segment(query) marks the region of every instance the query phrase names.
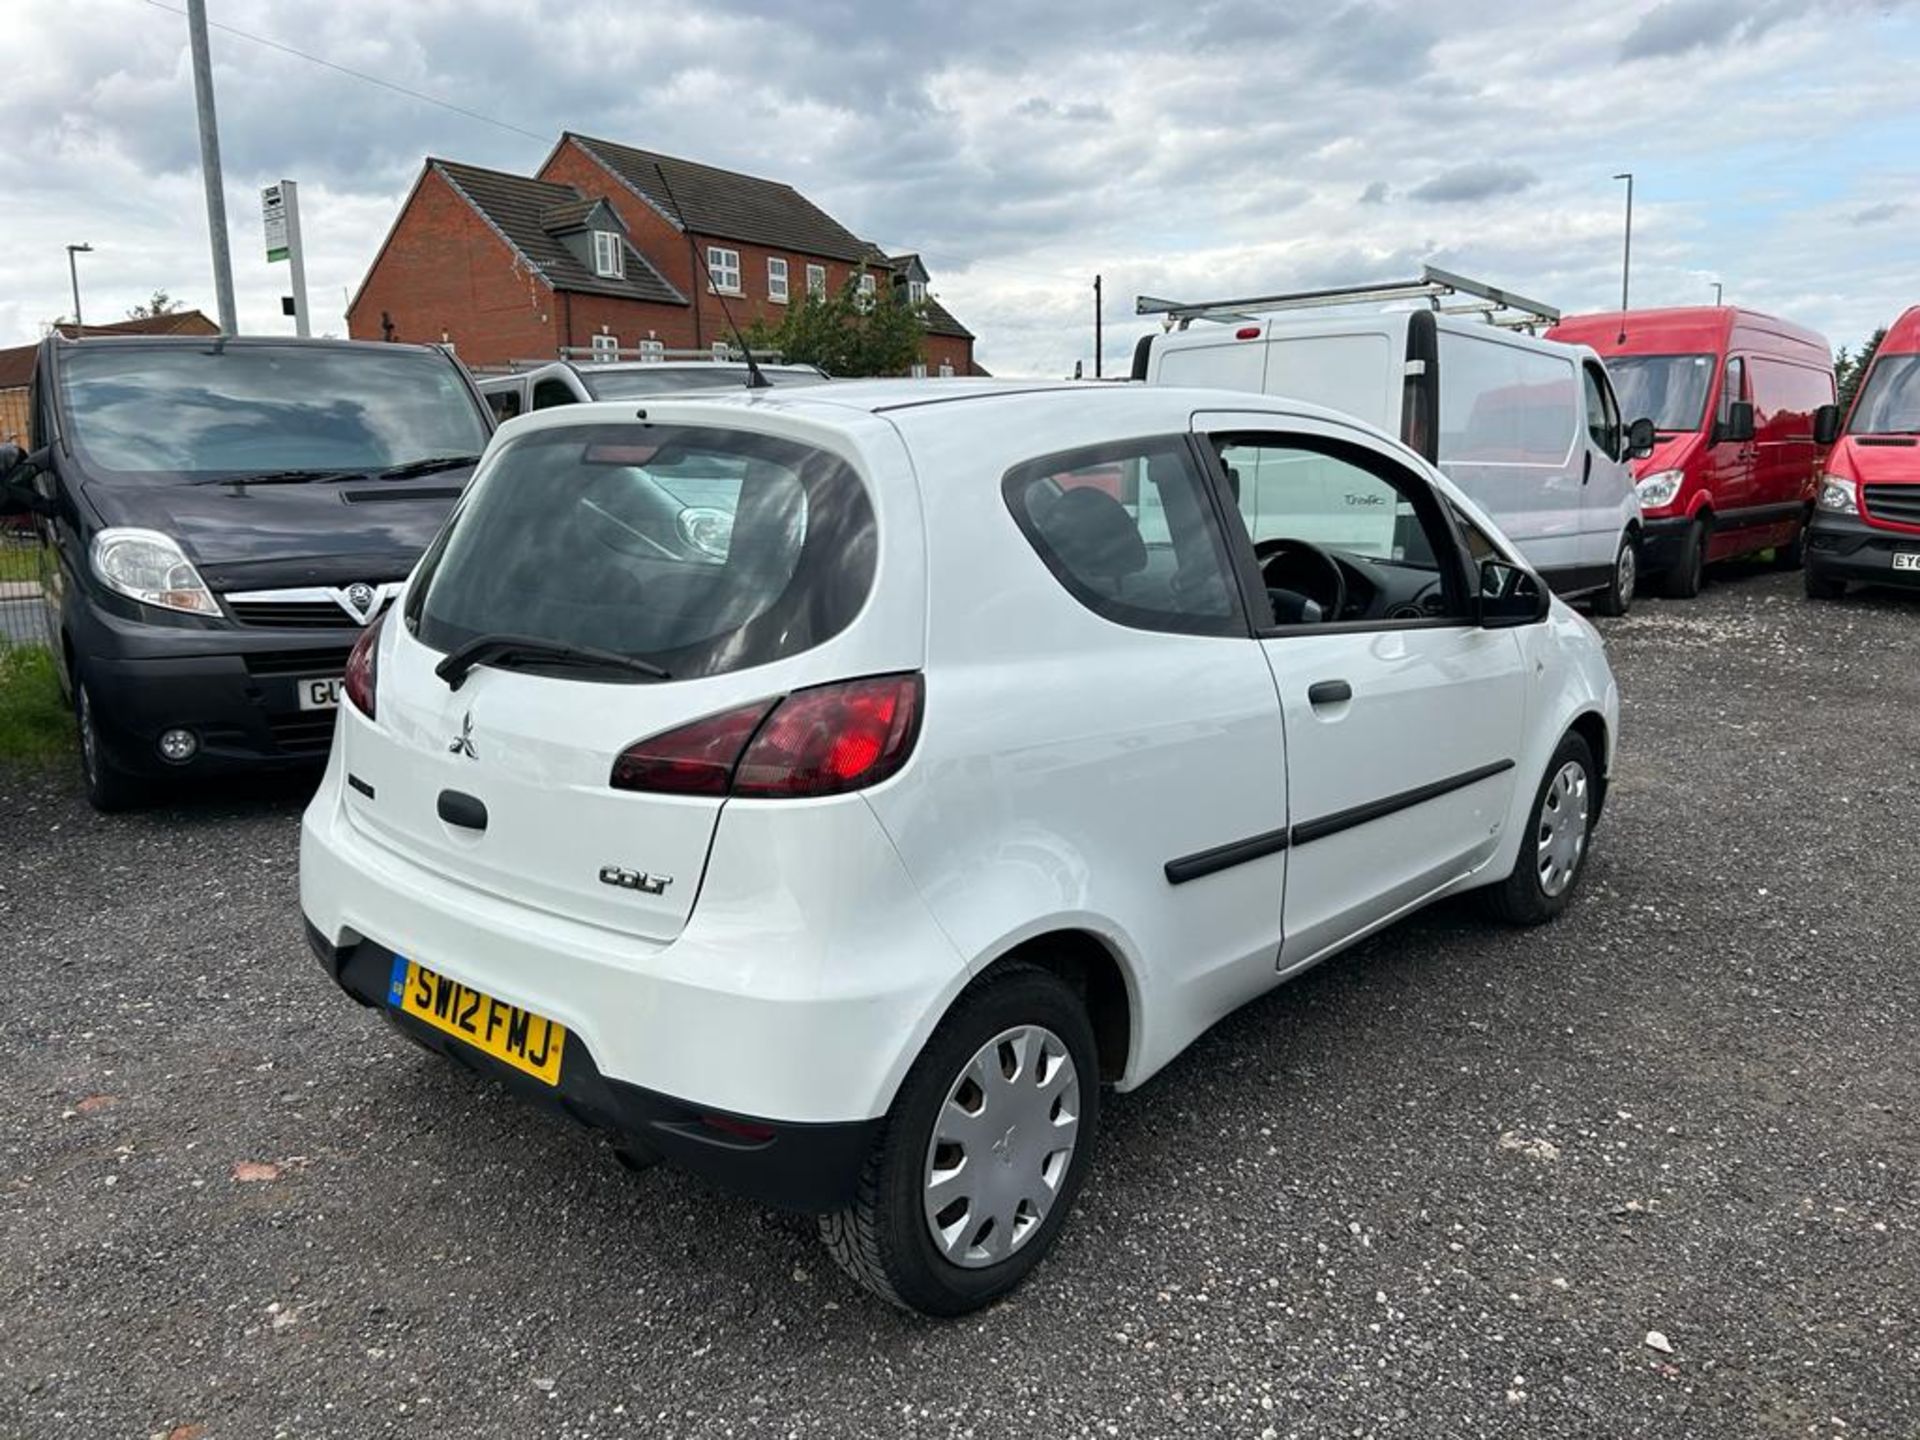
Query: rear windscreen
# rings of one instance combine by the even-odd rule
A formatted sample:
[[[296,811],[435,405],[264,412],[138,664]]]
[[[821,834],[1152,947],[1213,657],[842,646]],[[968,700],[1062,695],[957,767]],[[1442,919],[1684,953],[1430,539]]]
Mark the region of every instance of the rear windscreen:
[[[419,573],[408,618],[421,642],[446,652],[484,635],[506,634],[610,651],[655,662],[679,680],[737,670],[798,654],[841,632],[852,620],[872,589],[877,523],[863,483],[840,457],[796,442],[732,430],[673,426],[607,425],[540,430],[505,444],[487,466]]]

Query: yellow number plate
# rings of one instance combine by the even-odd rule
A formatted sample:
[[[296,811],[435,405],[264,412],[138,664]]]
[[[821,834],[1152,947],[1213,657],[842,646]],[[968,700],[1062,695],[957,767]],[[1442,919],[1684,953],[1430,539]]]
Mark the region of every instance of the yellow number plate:
[[[558,1085],[567,1031],[559,1023],[499,1000],[396,955],[390,977],[389,1003],[398,1009],[550,1085]]]

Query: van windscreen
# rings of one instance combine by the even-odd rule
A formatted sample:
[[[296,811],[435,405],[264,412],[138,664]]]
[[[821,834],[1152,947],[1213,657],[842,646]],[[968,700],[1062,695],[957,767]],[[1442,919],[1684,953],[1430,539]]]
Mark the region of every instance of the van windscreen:
[[[1880,355],[1873,365],[1852,414],[1848,429],[1851,434],[1920,434],[1920,354]]]
[[[1704,422],[1707,398],[1714,372],[1714,356],[1702,354],[1611,356],[1605,363],[1615,388],[1622,417],[1628,423],[1641,418],[1651,419],[1658,432],[1677,433],[1697,431]]]
[[[845,629],[868,597],[876,567],[876,520],[865,487],[845,460],[792,440],[721,428],[626,425],[551,427],[507,442],[488,461],[449,527],[426,558],[410,593],[408,623],[422,643],[448,653],[481,636],[508,634],[564,646],[608,651],[663,667],[676,680],[731,672],[802,653]]]
[[[87,470],[111,478],[241,475],[266,471],[362,472],[382,470],[429,458],[479,455],[489,438],[486,423],[455,363],[434,352],[376,346],[227,344],[212,338],[204,345],[120,346],[82,340],[59,360],[60,391],[70,438]]]

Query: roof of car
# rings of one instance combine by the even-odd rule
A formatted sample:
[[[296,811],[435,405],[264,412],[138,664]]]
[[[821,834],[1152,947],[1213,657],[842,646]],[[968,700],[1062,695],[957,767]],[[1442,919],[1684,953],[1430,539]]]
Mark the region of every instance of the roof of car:
[[[1920,304],[1905,311],[1889,329],[1879,348],[1879,353],[1894,354],[1912,353],[1920,350]]]
[[[1724,345],[1733,329],[1769,334],[1785,344],[1783,348],[1805,349],[1816,360],[1828,354],[1825,339],[1813,330],[1773,316],[1734,306],[1693,306],[1620,312],[1602,312],[1564,317],[1547,331],[1548,338],[1590,344],[1603,356],[1686,352],[1695,349],[1715,350]]]

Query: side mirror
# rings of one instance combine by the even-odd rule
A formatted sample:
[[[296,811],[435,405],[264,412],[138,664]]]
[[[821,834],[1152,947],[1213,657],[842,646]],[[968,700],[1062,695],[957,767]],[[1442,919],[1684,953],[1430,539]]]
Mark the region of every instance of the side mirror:
[[[1546,620],[1551,610],[1551,593],[1543,582],[1529,570],[1501,559],[1487,559],[1480,566],[1479,622],[1483,628],[1511,628],[1540,622]]]
[[[1727,418],[1715,425],[1713,438],[1714,443],[1731,442],[1744,443],[1753,440],[1755,433],[1755,417],[1753,404],[1749,401],[1734,401],[1729,404]]]
[[[1816,444],[1823,447],[1831,446],[1840,438],[1843,417],[1837,404],[1823,404],[1815,410],[1813,418],[1813,433]]]
[[[1641,459],[1651,455],[1656,443],[1656,430],[1652,418],[1643,417],[1632,421],[1627,430],[1627,459]]]
[[[24,512],[46,513],[50,508],[46,500],[32,483],[32,476],[39,470],[47,452],[25,452],[17,444],[0,444],[0,514],[16,514]]]

